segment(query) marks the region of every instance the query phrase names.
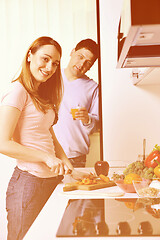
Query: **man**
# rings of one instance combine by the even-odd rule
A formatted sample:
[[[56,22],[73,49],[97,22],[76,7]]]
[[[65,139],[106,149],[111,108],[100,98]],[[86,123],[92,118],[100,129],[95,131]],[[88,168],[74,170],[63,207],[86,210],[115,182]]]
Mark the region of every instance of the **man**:
[[[98,123],[99,119],[99,101],[98,84],[86,76],[86,72],[91,68],[98,57],[98,47],[97,43],[90,39],[86,39],[79,42],[76,46],[71,52],[70,56],[70,60],[67,67],[62,70],[62,76],[64,84],[64,94],[63,98],[59,112],[59,117],[58,121],[56,125],[54,125],[54,130],[57,138],[69,159],[74,167],[85,167],[86,159],[86,155],[89,151],[89,147],[90,143],[89,136],[92,133],[97,130]],[[75,116],[75,119],[72,118],[71,111],[72,108],[78,108],[78,111]]]

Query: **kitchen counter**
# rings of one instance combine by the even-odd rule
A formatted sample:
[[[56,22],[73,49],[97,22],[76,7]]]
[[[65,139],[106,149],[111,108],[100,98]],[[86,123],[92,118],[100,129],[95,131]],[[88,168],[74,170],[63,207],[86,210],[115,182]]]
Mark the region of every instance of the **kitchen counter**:
[[[87,190],[86,194],[82,191],[80,191],[84,193],[81,195],[78,194],[78,190],[68,193],[64,193],[63,190],[64,183],[60,183],[57,187],[44,207],[37,218],[24,238],[24,240],[43,240],[45,239],[49,240],[60,239],[72,239],[74,238],[64,237],[56,237],[56,233],[60,223],[66,207],[69,199],[79,199],[100,198],[104,199],[102,192],[113,192],[122,191],[116,186],[103,189],[95,190],[88,192]],[[135,236],[137,237],[123,237],[124,240],[126,239],[130,239],[130,240],[134,239],[139,240],[145,239],[149,240],[153,239],[157,240],[160,238],[158,237],[139,237]],[[123,196],[117,198],[136,198],[138,197],[136,193],[127,193]],[[78,240],[82,239],[84,240],[97,239],[97,237],[73,237]],[[107,237],[107,239],[115,240],[118,237]],[[99,237],[98,235],[98,239],[106,239],[106,237]],[[108,197],[111,198],[113,197]]]

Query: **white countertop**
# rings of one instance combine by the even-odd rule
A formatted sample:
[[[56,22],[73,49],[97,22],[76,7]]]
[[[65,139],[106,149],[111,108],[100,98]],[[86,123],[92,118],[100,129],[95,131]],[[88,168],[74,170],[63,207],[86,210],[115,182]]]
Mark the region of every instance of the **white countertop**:
[[[69,193],[63,193],[63,188],[64,184],[62,183],[57,186],[57,187],[44,207],[37,218],[24,238],[24,240],[44,240],[44,239],[48,240],[61,239],[74,239],[68,237],[66,238],[56,237],[56,233],[63,215],[65,209],[67,205],[69,199],[73,198],[74,199],[85,198],[83,199],[94,198],[104,198],[104,195],[102,193],[121,191],[117,186],[101,189],[97,190],[93,190],[88,193],[88,191],[83,191],[79,190],[73,191]],[[135,236],[137,237],[123,237],[124,240],[127,239],[131,240],[134,239],[139,240],[146,239],[150,240],[154,238],[155,240],[160,238],[160,237],[139,237]],[[136,198],[138,197],[136,193],[127,193],[123,196],[118,198]],[[84,240],[97,239],[97,237],[73,237],[77,240]],[[107,237],[108,240],[113,240],[117,239],[117,237]],[[98,239],[106,239],[106,237],[98,237]],[[84,193],[80,195],[79,196],[78,192]],[[97,195],[98,191],[101,194]]]

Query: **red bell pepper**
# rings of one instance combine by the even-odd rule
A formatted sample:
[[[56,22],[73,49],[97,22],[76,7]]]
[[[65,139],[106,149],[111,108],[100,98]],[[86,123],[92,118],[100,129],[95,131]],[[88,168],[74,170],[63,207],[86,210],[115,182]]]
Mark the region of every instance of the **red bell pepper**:
[[[159,164],[156,162],[160,162],[160,151],[156,150],[155,150],[153,151],[152,151],[144,161],[144,163],[146,167],[150,168],[150,167],[154,168]]]

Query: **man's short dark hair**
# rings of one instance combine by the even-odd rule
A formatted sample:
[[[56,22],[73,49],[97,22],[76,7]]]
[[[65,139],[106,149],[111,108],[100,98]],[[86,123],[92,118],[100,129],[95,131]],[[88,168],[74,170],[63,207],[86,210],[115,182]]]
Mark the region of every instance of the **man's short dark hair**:
[[[88,49],[88,50],[92,52],[95,58],[95,61],[98,57],[98,44],[94,41],[93,40],[88,38],[89,39],[85,39],[81,41],[76,45],[75,49],[76,51],[82,48]]]

